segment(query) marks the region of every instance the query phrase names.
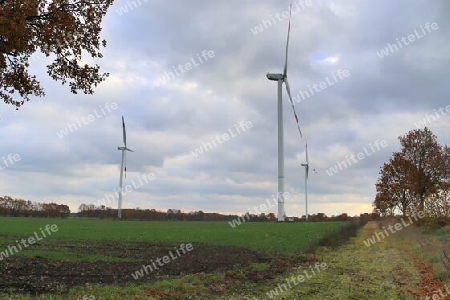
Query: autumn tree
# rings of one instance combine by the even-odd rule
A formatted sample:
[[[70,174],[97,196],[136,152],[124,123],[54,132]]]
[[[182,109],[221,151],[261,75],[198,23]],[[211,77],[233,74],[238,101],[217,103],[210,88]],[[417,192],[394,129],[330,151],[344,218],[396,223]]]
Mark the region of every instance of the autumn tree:
[[[423,129],[416,129],[399,138],[402,148],[402,154],[414,167],[414,172],[412,180],[415,188],[414,192],[418,198],[419,204],[419,211],[424,209],[425,196],[438,192],[440,184],[443,178],[443,170],[442,166],[444,157],[443,154],[443,147],[438,144],[436,136],[426,127]]]
[[[442,174],[441,189],[447,192],[448,193],[450,193],[450,148],[447,144],[443,149],[443,154],[442,158],[443,162],[442,166]]]
[[[100,48],[106,46],[106,41],[100,41],[101,21],[114,0],[0,0],[0,98],[7,104],[13,105],[17,109],[30,99],[31,95],[39,97],[46,95],[35,75],[29,73],[30,61],[32,55],[41,53],[54,61],[47,66],[47,73],[54,80],[59,81],[63,84],[68,84],[72,93],[82,91],[86,94],[93,94],[93,88],[106,79],[108,73],[101,73],[99,65],[82,64],[82,54],[87,54],[93,58],[102,58]]]
[[[413,178],[414,180],[415,170],[414,165],[408,160],[403,157],[402,153],[396,152],[389,161],[382,166],[380,173],[380,177],[376,184],[376,188],[379,195],[378,201],[382,200],[387,202],[382,204],[387,208],[390,208],[392,213],[392,208],[398,208],[405,217],[415,199],[414,187]]]
[[[373,213],[379,214],[379,215],[383,217],[387,216],[394,215],[395,205],[392,204],[389,200],[387,193],[379,192],[377,192],[373,205],[374,207]]]
[[[442,216],[446,217],[450,217],[450,147],[446,146],[443,148],[442,163],[442,180],[440,181],[438,190],[434,193],[429,196],[425,201],[425,206],[429,215],[437,217],[441,217]]]
[[[449,151],[447,146],[443,147],[438,144],[436,137],[427,127],[420,129],[413,130],[404,135],[399,137],[400,143],[402,147],[400,152],[396,152],[390,160],[381,167],[380,173],[380,177],[376,183],[377,195],[373,204],[376,211],[385,210],[392,207],[397,207],[404,215],[413,210],[424,210],[426,201],[429,208],[436,206],[433,203],[431,206],[429,201],[439,201],[443,198],[448,199],[443,195],[443,191],[448,190],[449,172]]]

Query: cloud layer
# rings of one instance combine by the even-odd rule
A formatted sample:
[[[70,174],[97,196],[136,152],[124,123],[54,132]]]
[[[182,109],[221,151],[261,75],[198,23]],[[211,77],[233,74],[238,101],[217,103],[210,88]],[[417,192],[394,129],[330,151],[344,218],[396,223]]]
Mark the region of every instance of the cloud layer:
[[[47,91],[47,97],[27,103],[19,112],[4,106],[1,111],[1,164],[11,154],[20,155],[20,160],[0,171],[0,187],[3,194],[38,201],[56,201],[68,204],[73,212],[82,203],[94,203],[118,188],[120,153],[116,148],[122,144],[121,115],[125,116],[128,146],[137,152],[127,154],[127,183],[147,173],[155,173],[155,179],[124,196],[123,207],[194,210],[227,213],[243,213],[271,198],[277,191],[277,83],[266,79],[266,72],[282,72],[288,21],[282,16],[290,3],[253,1],[239,2],[182,1],[160,2],[136,0],[116,3],[110,10],[103,25],[103,36],[109,42],[99,63],[112,76],[96,90],[95,96],[71,95],[67,88],[46,78],[44,57],[31,63]],[[450,88],[447,77],[450,64],[449,5],[447,1],[362,1],[349,3],[327,0],[313,1],[292,14],[288,75],[292,93],[299,100],[295,106],[300,118],[300,126],[308,141],[310,166],[318,171],[309,175],[309,212],[331,215],[346,212],[352,215],[371,211],[379,168],[399,148],[398,137],[415,128],[419,120],[450,104],[447,96]],[[305,149],[299,137],[290,105],[283,90],[285,142],[286,188],[292,197],[284,205],[288,215],[304,215],[304,169]],[[442,144],[449,143],[450,112],[427,124]],[[328,169],[384,140],[387,145],[330,176]],[[228,132],[231,137],[195,157],[192,152]],[[250,122],[252,127],[240,133],[235,132],[241,122]],[[407,45],[401,40],[415,34],[415,40]],[[201,54],[212,50],[215,56],[206,58]],[[349,77],[335,77],[344,70],[348,71]],[[427,31],[434,22],[439,28]],[[325,88],[318,88],[321,82],[326,82]],[[379,58],[383,50],[390,53]],[[157,81],[166,75],[166,82]]]

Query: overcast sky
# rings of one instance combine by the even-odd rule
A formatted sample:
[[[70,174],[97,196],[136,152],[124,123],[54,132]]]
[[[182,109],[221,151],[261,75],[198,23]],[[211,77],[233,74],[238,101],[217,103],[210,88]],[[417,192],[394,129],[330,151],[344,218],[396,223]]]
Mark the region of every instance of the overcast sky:
[[[127,178],[123,185],[136,184],[123,198],[123,208],[180,209],[184,211],[202,210],[206,212],[243,213],[272,199],[277,192],[277,83],[266,79],[266,72],[283,72],[288,21],[285,17],[290,1],[221,1],[193,0],[153,1],[115,1],[104,21],[102,36],[109,42],[102,59],[98,61],[103,70],[112,73],[107,81],[100,85],[93,96],[70,94],[68,87],[47,79],[45,65],[50,62],[44,58],[33,60],[32,67],[47,92],[47,96],[27,103],[18,111],[4,104],[0,109],[1,127],[0,194],[35,201],[52,201],[68,204],[73,212],[82,203],[95,203],[118,190],[122,140],[121,116],[125,116],[128,147],[136,152],[127,154]],[[294,3],[291,24],[288,77],[303,135],[307,139],[311,171],[308,182],[310,214],[322,212],[330,216],[346,212],[352,215],[371,211],[380,166],[399,148],[398,136],[423,125],[417,123],[428,115],[427,125],[443,144],[450,142],[450,111],[448,70],[450,66],[450,2],[446,0],[352,1],[314,0],[303,4],[298,0]],[[297,130],[294,117],[283,86],[285,145],[286,191],[291,197],[286,200],[285,210],[289,216],[305,214],[304,173],[305,148]],[[154,174],[154,180],[143,180],[144,173]],[[117,197],[107,205],[117,208]],[[214,138],[228,133],[228,140]],[[277,213],[276,206],[264,211]],[[203,147],[203,154],[194,151]]]

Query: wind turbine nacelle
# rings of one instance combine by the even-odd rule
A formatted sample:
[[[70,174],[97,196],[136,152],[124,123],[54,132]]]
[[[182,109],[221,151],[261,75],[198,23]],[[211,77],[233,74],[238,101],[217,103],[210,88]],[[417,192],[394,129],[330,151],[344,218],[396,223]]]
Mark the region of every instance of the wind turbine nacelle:
[[[284,75],[280,73],[267,73],[266,76],[269,80],[278,81],[278,80],[282,80],[284,79]]]
[[[134,151],[126,147],[118,147],[118,150],[125,151],[127,151],[134,152]]]

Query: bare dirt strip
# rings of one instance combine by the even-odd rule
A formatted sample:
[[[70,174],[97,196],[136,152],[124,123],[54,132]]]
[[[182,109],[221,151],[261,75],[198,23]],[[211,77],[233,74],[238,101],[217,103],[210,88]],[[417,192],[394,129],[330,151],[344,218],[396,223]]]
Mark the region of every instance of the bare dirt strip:
[[[67,251],[76,256],[94,255],[107,256],[114,259],[122,259],[128,261],[77,261],[50,259],[38,256],[28,257],[16,254],[0,262],[0,292],[27,293],[34,294],[58,292],[63,292],[73,286],[91,284],[105,284],[122,285],[129,282],[138,283],[152,282],[162,278],[178,277],[183,275],[226,270],[236,266],[268,261],[262,255],[250,250],[234,247],[223,247],[197,244],[193,244],[193,250],[152,271],[136,280],[132,275],[144,265],[151,265],[152,260],[166,256],[181,244],[146,242],[128,242],[119,243],[115,241],[68,241],[61,241],[56,245],[33,245],[33,248],[42,251]]]

